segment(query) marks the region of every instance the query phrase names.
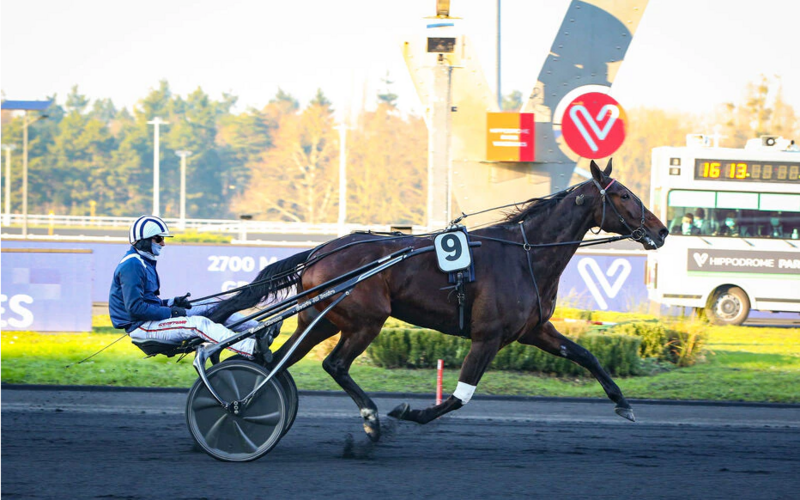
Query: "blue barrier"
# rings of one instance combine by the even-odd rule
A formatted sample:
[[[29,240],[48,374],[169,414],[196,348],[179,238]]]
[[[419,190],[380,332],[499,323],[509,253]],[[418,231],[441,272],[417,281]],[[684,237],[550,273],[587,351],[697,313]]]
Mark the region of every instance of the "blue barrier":
[[[123,243],[3,240],[2,277],[2,330],[71,331],[89,331],[91,327],[91,302],[107,302],[114,268],[130,247]],[[264,266],[309,248],[305,246],[288,247],[237,246],[209,244],[169,243],[159,259],[158,267],[162,285],[161,296],[167,298],[189,292],[198,297],[230,289],[251,282]],[[659,306],[649,301],[644,280],[646,254],[614,254],[587,251],[576,254],[563,273],[559,285],[559,304],[582,309],[627,312],[644,312],[658,310]],[[662,314],[681,314],[687,311],[660,307]],[[753,311],[751,317],[778,317],[770,313]],[[29,253],[37,249],[56,253]],[[23,276],[31,276],[25,283]]]
[[[0,293],[0,326],[3,331],[91,331],[92,321],[92,304],[93,262],[91,250],[57,249],[44,250],[28,249],[10,249],[4,244],[0,277],[3,289]]]
[[[223,291],[248,283],[254,279],[260,269],[271,263],[307,249],[307,246],[289,247],[274,247],[179,243],[168,243],[159,259],[158,268],[162,283],[161,295],[166,298],[190,292],[196,297]],[[562,275],[559,287],[561,302],[585,309],[621,311],[637,311],[649,305],[644,279],[646,257],[642,255],[610,255],[587,252],[576,254]],[[60,242],[7,240],[3,242],[4,248],[25,248],[58,249],[72,248],[91,250],[94,260],[94,285],[91,297],[92,302],[106,302],[114,270],[119,261],[129,249],[129,245],[121,243],[85,242]]]
[[[191,292],[194,298],[226,290],[252,281],[260,269],[271,263],[288,257],[309,247],[267,247],[174,243],[168,243],[159,259],[157,266],[161,282],[161,296],[166,298]],[[127,243],[27,241],[15,240],[3,240],[3,248],[80,249],[91,250],[94,260],[94,285],[91,295],[92,302],[107,302],[114,269],[130,247]]]

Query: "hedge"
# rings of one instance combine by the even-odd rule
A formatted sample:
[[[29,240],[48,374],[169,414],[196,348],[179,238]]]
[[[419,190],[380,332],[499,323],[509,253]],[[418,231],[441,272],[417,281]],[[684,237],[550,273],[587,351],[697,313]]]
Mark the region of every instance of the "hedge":
[[[671,323],[666,326],[657,321],[636,321],[615,325],[606,331],[610,333],[627,335],[639,337],[641,341],[639,352],[640,358],[654,358],[660,361],[667,361],[681,367],[690,366],[702,358],[705,339],[704,324],[696,322]]]
[[[367,355],[375,365],[387,368],[435,368],[437,359],[443,359],[446,367],[455,368],[460,367],[471,346],[470,341],[459,337],[448,336],[434,330],[415,328],[385,328],[367,349]],[[640,359],[638,354],[642,340],[638,337],[620,334],[609,334],[587,333],[577,338],[577,343],[583,346],[595,355],[602,366],[613,375],[634,375],[638,373]],[[513,343],[500,350],[491,365],[491,369],[502,370],[535,371],[560,375],[586,375],[589,373],[581,367],[563,358],[546,353],[537,348],[517,343]]]
[[[619,334],[633,336],[641,338],[641,342],[638,355],[642,358],[655,358],[661,360],[667,360],[669,352],[667,348],[668,347],[669,337],[667,329],[660,323],[656,321],[635,321],[616,325],[608,329],[609,333]]]

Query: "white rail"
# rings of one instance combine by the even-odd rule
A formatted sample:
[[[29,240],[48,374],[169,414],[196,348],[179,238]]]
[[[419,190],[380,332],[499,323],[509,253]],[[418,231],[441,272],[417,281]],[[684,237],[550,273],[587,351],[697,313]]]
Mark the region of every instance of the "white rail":
[[[410,228],[413,233],[422,233],[426,231],[424,226],[392,225],[375,225],[324,223],[315,224],[290,222],[217,219],[187,219],[183,221],[176,218],[164,218],[165,222],[174,230],[187,230],[212,233],[317,235],[339,235],[358,230],[389,231],[400,227]],[[27,219],[30,227],[78,228],[93,229],[109,229],[120,230],[129,228],[136,217],[100,217],[53,215],[29,215]],[[6,227],[21,226],[23,222],[22,214],[2,215],[2,225]]]

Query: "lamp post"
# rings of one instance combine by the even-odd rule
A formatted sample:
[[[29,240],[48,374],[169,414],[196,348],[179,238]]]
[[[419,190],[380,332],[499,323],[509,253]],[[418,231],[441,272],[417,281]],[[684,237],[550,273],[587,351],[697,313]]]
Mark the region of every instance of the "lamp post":
[[[10,203],[11,181],[11,151],[16,150],[16,145],[12,144],[9,145],[3,144],[2,148],[6,153],[5,190],[5,204],[4,225],[9,226],[10,224]]]
[[[154,125],[154,188],[153,201],[153,215],[160,216],[159,196],[160,184],[159,185],[160,169],[159,159],[160,153],[159,130],[160,125],[167,125],[169,122],[162,121],[160,117],[157,117],[153,120],[146,123]]]
[[[48,109],[53,101],[15,101],[7,100],[2,103],[2,110],[24,110],[23,132],[23,218],[22,237],[27,238],[28,190],[27,174],[28,166],[28,126],[37,121],[48,117],[48,115],[43,113],[37,117],[33,121],[29,121],[28,115],[28,111],[36,111],[43,112]]]
[[[186,174],[186,158],[192,154],[192,152],[187,150],[179,150],[174,153],[181,158],[180,181],[180,228],[185,231],[185,219],[186,215],[185,211],[186,191],[186,184],[185,180]]]

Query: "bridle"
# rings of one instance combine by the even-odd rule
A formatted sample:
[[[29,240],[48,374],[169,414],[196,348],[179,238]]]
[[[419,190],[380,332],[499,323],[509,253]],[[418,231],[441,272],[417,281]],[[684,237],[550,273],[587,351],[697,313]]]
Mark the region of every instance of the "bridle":
[[[615,205],[609,199],[608,204],[616,215],[619,221],[630,233],[627,238],[636,241],[640,241],[644,240],[649,244],[654,247],[656,246],[652,240],[647,236],[644,228],[645,224],[645,209],[643,203],[640,198],[632,193],[630,193],[640,204],[641,215],[640,222],[640,226],[633,230],[619,212]],[[597,232],[590,230],[595,235],[599,234],[603,228],[606,212],[607,189],[617,181],[613,178],[604,189],[596,179],[592,178],[592,181],[598,189],[601,197],[602,207],[602,212],[601,221]]]

